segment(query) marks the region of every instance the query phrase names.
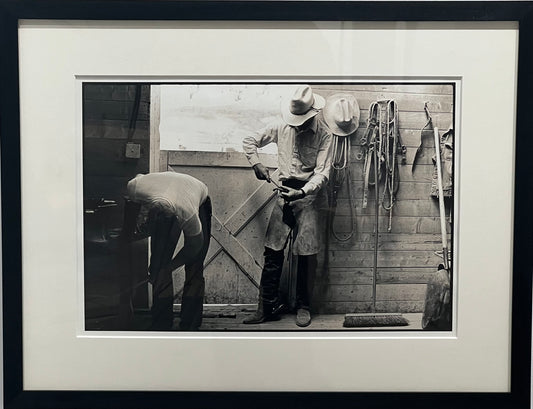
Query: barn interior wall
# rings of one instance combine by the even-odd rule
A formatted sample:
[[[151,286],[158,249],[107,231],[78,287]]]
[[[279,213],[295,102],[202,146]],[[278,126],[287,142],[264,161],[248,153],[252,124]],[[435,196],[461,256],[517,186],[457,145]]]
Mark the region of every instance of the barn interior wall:
[[[371,194],[367,208],[362,207],[364,159],[361,155],[361,137],[365,129],[370,103],[383,99],[394,99],[398,105],[400,133],[407,150],[407,162],[399,168],[400,183],[389,233],[389,213],[380,207],[378,259],[375,306],[378,311],[399,312],[422,312],[427,281],[442,260],[435,252],[442,249],[440,234],[438,203],[430,194],[433,166],[434,144],[430,141],[425,143],[413,173],[411,167],[416,150],[420,144],[421,130],[427,121],[423,106],[427,102],[435,124],[443,132],[453,126],[454,98],[452,84],[420,84],[416,85],[365,84],[313,85],[314,90],[325,97],[338,92],[349,92],[355,96],[361,109],[360,127],[350,139],[351,153],[349,160],[350,174],[350,195],[345,182],[340,188],[333,226],[334,234],[329,234],[327,258],[322,252],[321,261],[327,260],[327,266],[323,263],[316,280],[313,298],[313,309],[322,313],[366,312],[372,309],[374,221],[374,202]],[[239,210],[237,206],[256,190],[257,184],[243,154],[237,152],[219,153],[175,152],[163,152],[167,161],[162,168],[188,172],[206,181],[214,197],[215,216],[219,217],[222,227],[233,211]],[[206,303],[243,303],[254,302],[258,291],[236,266],[236,252],[233,256],[222,251],[227,259],[219,259],[206,268],[207,294]],[[248,247],[241,251],[248,252],[260,264],[262,259],[262,242],[271,202],[258,213],[259,221],[239,230],[234,239]],[[199,158],[207,167],[199,166]],[[353,229],[352,238],[345,239]],[[185,165],[195,163],[191,168]]]
[[[406,149],[406,163],[399,166],[399,186],[396,203],[392,210],[392,218],[389,232],[389,213],[381,206],[379,210],[378,229],[379,233],[376,287],[376,307],[377,311],[400,312],[423,312],[426,282],[442,260],[434,253],[442,249],[438,206],[438,202],[430,196],[431,185],[434,169],[432,158],[434,154],[434,144],[426,139],[414,172],[412,166],[415,153],[421,142],[421,130],[428,121],[423,109],[426,102],[433,118],[433,124],[441,130],[441,134],[453,126],[453,87],[449,85],[353,85],[349,91],[356,97],[361,110],[360,126],[351,138],[350,177],[351,196],[345,182],[339,190],[336,214],[332,228],[338,238],[331,234],[329,238],[329,262],[325,272],[319,277],[317,289],[318,309],[323,312],[359,312],[370,311],[372,307],[372,281],[375,216],[373,190],[369,192],[368,207],[363,208],[362,200],[364,184],[363,166],[364,162],[361,147],[361,138],[364,133],[371,103],[378,100],[393,99],[398,105],[400,134]],[[326,97],[332,94],[347,91],[343,86],[317,86],[315,91]],[[352,230],[354,235],[349,239],[343,242]],[[354,211],[352,219],[350,209]]]
[[[113,242],[122,226],[124,199],[127,181],[139,173],[148,173],[150,135],[149,131],[150,117],[150,86],[138,84],[96,83],[85,83],[83,90],[83,178],[84,200],[85,266],[84,282],[87,329],[102,329],[111,324],[116,329],[116,323],[109,323],[118,313],[121,294],[146,278],[148,259],[147,244],[146,240],[134,244],[131,281],[125,284],[120,276],[120,265]],[[137,287],[134,296],[133,302],[136,307],[147,308],[147,291],[146,285]],[[130,158],[126,156],[126,145],[129,142],[140,146],[140,158]],[[135,108],[137,92],[138,108]]]

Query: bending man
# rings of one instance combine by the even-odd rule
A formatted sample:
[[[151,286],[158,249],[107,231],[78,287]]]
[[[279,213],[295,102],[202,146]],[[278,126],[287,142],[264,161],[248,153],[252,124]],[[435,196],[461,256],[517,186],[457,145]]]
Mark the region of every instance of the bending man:
[[[151,253],[149,271],[150,281],[153,285],[152,330],[171,330],[173,322],[173,296],[172,271],[185,264],[185,280],[181,308],[180,330],[196,330],[201,326],[205,286],[203,271],[203,265],[210,242],[211,218],[212,211],[207,186],[202,182],[188,175],[172,172],[164,172],[138,175],[127,183],[128,199],[126,203],[124,233],[133,240],[151,236]],[[173,257],[181,232],[184,234],[184,244],[182,249]]]

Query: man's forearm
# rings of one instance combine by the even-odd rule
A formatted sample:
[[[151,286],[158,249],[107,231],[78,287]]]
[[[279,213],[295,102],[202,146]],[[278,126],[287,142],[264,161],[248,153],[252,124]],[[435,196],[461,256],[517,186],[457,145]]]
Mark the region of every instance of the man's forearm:
[[[252,137],[246,137],[243,141],[243,149],[244,153],[248,160],[251,166],[253,166],[259,163],[259,158],[257,152],[258,146],[258,142]]]
[[[327,179],[324,175],[320,174],[316,174],[311,177],[311,178],[302,189],[305,194],[308,195],[316,194],[326,183]]]

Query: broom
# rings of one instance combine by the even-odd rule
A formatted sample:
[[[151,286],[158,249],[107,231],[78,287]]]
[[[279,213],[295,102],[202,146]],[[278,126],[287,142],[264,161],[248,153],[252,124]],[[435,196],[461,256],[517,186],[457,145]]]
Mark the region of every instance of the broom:
[[[377,148],[374,140],[373,154],[374,168],[375,211],[374,242],[372,288],[372,298],[371,313],[364,313],[346,314],[343,323],[343,327],[378,327],[401,326],[405,326],[409,324],[408,320],[399,313],[376,313],[376,290],[377,268],[378,255],[379,233],[379,192],[378,173],[379,159],[377,155]],[[381,126],[379,126],[380,137],[381,139]]]

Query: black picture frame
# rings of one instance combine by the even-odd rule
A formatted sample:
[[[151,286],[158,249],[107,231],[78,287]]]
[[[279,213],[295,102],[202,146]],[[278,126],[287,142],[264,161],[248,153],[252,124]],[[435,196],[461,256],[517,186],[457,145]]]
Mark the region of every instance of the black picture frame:
[[[295,1],[283,2],[253,1],[194,1],[134,0],[129,1],[25,0],[5,0],[0,2],[0,47],[1,51],[0,108],[2,223],[3,346],[4,408],[190,408],[346,408],[350,407],[414,409],[425,407],[439,408],[527,409],[530,404],[532,269],[531,257],[533,225],[531,207],[533,193],[532,128],[530,118],[533,104],[533,2],[525,1],[464,2],[432,1],[408,2]],[[512,320],[511,380],[509,393],[420,393],[410,392],[378,393],[318,392],[185,392],[103,391],[30,391],[23,388],[21,188],[21,166],[18,64],[18,22],[22,19],[144,20],[218,20],[391,21],[517,21],[519,25],[519,49],[515,173]]]

